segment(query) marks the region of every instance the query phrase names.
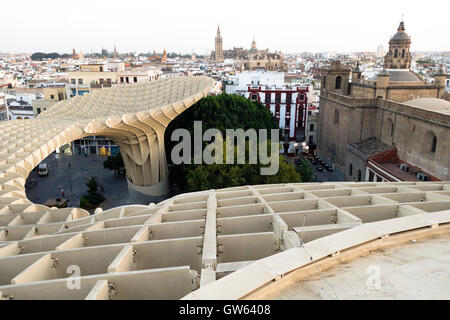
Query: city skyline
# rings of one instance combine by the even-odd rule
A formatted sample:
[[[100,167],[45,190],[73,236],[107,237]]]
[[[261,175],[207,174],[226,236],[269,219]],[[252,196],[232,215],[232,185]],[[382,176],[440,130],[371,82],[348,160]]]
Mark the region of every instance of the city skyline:
[[[3,15],[4,25],[14,26],[14,32],[3,33],[4,40],[0,45],[0,52],[49,52],[70,53],[73,48],[84,53],[99,52],[102,47],[111,52],[115,44],[119,52],[161,52],[166,47],[167,52],[209,54],[213,50],[217,25],[220,25],[224,49],[239,47],[249,48],[254,36],[259,49],[277,50],[287,53],[310,51],[314,52],[333,51],[343,52],[374,51],[380,43],[386,49],[390,37],[394,34],[404,14],[405,29],[412,39],[411,51],[441,51],[450,50],[450,39],[444,36],[450,25],[445,15],[448,5],[441,1],[430,1],[425,9],[416,1],[411,1],[406,8],[404,3],[379,2],[377,7],[382,14],[376,14],[376,7],[373,12],[364,11],[357,1],[347,1],[343,4],[330,2],[318,7],[311,3],[300,3],[289,1],[280,1],[272,11],[266,11],[270,2],[260,1],[257,6],[249,2],[232,2],[218,8],[202,0],[194,3],[174,2],[170,9],[162,3],[141,3],[131,0],[125,9],[115,1],[94,3],[81,0],[78,7],[61,9],[54,0],[44,0],[32,10],[21,10],[18,3],[7,2],[3,6],[4,12],[20,12],[22,18],[19,25],[14,15]]]

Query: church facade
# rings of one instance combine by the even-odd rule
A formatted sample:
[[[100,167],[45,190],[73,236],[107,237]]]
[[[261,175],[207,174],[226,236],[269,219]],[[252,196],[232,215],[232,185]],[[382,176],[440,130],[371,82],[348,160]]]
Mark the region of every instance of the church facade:
[[[267,49],[261,51],[257,48],[255,39],[253,39],[250,50],[245,49],[241,47],[238,48],[234,47],[233,49],[223,50],[223,43],[219,28],[218,26],[215,42],[215,51],[213,51],[211,56],[213,60],[219,63],[224,62],[224,59],[233,59],[236,67],[241,71],[247,70],[284,71],[284,72],[288,70],[287,63],[285,62],[283,54],[280,52],[271,52]]]
[[[385,58],[385,69],[372,79],[362,79],[359,68],[352,70],[336,61],[321,71],[320,115],[318,154],[327,161],[331,163],[343,179],[353,181],[385,181],[424,180],[449,180],[450,156],[450,102],[443,100],[446,75],[441,72],[435,75],[435,83],[428,84],[408,68],[411,64],[410,47],[410,38],[405,32],[404,23],[401,22],[396,34],[391,38],[389,50]],[[368,164],[374,159],[382,162],[370,169]],[[402,169],[407,167],[414,168],[407,172]],[[381,155],[391,155],[386,158]]]

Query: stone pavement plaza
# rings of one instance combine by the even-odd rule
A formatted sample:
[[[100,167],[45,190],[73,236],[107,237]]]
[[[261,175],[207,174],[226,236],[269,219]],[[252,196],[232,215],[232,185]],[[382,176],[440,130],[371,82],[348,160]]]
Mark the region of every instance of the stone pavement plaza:
[[[49,166],[49,174],[46,176],[39,176],[36,171],[32,171],[27,179],[26,186],[26,191],[27,199],[35,203],[44,204],[49,198],[61,197],[61,187],[64,191],[64,196],[70,200],[68,206],[75,207],[79,205],[80,198],[87,193],[86,181],[92,177],[97,177],[98,184],[103,186],[103,191],[99,185],[98,191],[107,199],[103,203],[99,205],[102,209],[107,209],[132,203],[129,197],[127,182],[124,176],[115,175],[114,171],[103,168],[103,162],[108,158],[104,156],[91,155],[87,156],[59,154],[56,160],[54,152],[42,161]],[[135,203],[138,204],[148,204],[148,200],[146,203]]]

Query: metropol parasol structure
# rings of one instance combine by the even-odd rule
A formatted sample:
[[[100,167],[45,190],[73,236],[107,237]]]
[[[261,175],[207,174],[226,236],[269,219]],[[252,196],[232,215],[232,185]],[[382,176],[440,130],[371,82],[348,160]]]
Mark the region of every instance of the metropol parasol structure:
[[[0,299],[245,299],[264,298],[303,299],[402,298],[413,297],[420,290],[425,297],[439,298],[439,292],[450,294],[448,241],[450,237],[450,182],[329,182],[247,186],[182,194],[156,204],[123,206],[103,211],[100,207],[92,215],[80,208],[51,208],[30,202],[25,195],[25,182],[31,170],[57,148],[85,136],[100,135],[113,139],[119,146],[124,159],[130,189],[144,193],[163,192],[166,188],[167,166],[164,148],[164,131],[171,120],[209,93],[214,84],[212,79],[205,77],[181,77],[163,79],[152,82],[99,89],[88,95],[60,102],[34,119],[7,121],[0,125]],[[401,268],[408,264],[408,272]]]

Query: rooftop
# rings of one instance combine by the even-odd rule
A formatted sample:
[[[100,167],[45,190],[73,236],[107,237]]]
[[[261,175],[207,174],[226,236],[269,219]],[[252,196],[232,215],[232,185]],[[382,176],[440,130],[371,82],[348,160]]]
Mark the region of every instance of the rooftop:
[[[428,176],[430,180],[438,181],[439,179],[425,172],[420,168],[402,160],[398,156],[397,150],[395,147],[391,147],[385,151],[372,156],[369,160],[370,161],[369,166],[373,163],[380,167],[380,169],[383,169],[387,172],[401,181],[421,181],[416,174],[420,172],[424,173]],[[399,165],[405,165],[408,167],[408,171],[402,170]]]
[[[397,247],[378,250],[370,254],[364,254],[352,261],[334,266],[320,275],[315,275],[299,281],[271,296],[270,299],[291,299],[295,300],[318,299],[367,299],[372,300],[389,299],[450,299],[450,275],[448,271],[448,264],[450,260],[450,252],[447,248],[450,241],[450,234],[436,236],[429,239],[413,240]],[[375,281],[369,282],[371,274],[379,277],[372,277]]]
[[[404,104],[422,109],[428,110],[450,115],[450,102],[442,99],[434,98],[418,98],[410,100],[409,100],[402,103]]]
[[[410,70],[406,69],[385,69],[387,70],[382,70],[379,74],[375,75],[371,80],[376,80],[378,77],[378,75],[386,75],[386,72],[389,76],[389,81],[392,82],[417,82],[423,84],[424,84],[424,81],[416,74]]]
[[[360,150],[362,151],[369,157],[375,155],[390,149],[391,147],[377,139],[373,137],[370,138],[361,141],[359,142],[351,144],[355,146]]]
[[[421,172],[421,170],[414,169],[414,170],[408,172],[400,169],[399,165],[401,164],[399,163],[385,162],[382,163],[378,163],[381,167],[387,170],[387,171],[403,181],[419,181],[421,180],[416,177],[416,172]]]

